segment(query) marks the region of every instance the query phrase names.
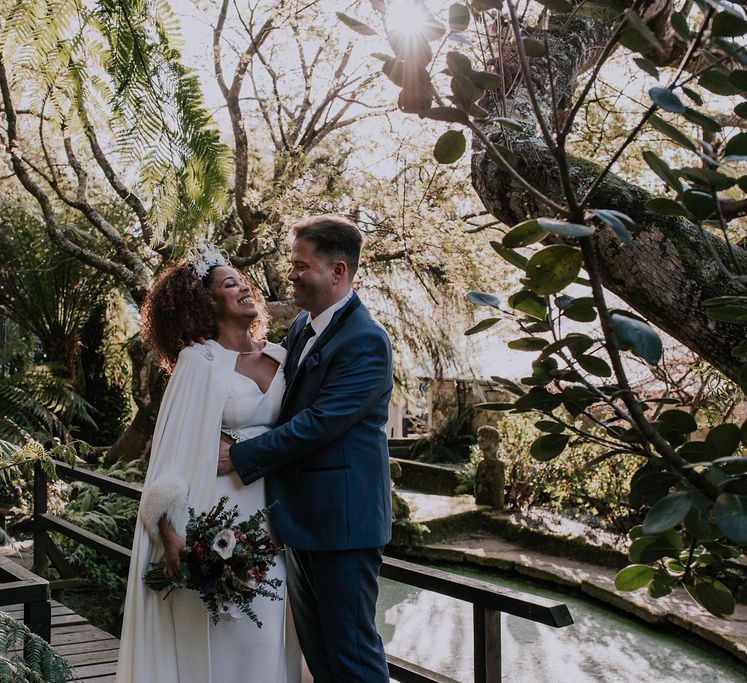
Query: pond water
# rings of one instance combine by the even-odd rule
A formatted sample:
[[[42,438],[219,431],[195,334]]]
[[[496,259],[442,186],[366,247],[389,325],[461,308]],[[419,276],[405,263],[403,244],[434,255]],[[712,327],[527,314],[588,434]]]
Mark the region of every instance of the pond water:
[[[502,662],[503,680],[512,683],[676,683],[689,682],[718,683],[747,682],[747,667],[713,647],[695,642],[680,632],[654,628],[594,603],[509,577],[449,567],[448,571],[505,587],[553,599],[567,604],[574,620],[573,625],[558,629],[502,614]],[[472,606],[467,603],[381,578],[381,589],[377,613],[377,625],[389,653],[465,683],[473,681]]]

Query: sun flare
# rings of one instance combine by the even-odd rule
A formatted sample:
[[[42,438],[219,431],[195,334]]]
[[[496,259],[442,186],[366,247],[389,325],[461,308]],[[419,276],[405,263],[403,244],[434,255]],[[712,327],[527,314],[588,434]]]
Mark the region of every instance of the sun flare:
[[[389,7],[387,11],[387,24],[391,30],[395,30],[401,34],[415,36],[413,35],[423,34],[428,16],[427,10],[422,4],[411,0],[395,0]]]

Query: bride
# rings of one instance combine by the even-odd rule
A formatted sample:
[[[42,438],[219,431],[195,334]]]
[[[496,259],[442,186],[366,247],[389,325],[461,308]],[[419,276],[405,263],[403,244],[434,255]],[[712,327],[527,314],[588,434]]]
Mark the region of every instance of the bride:
[[[240,441],[270,429],[277,418],[284,389],[285,348],[263,340],[267,329],[266,309],[252,288],[215,248],[202,242],[190,251],[189,257],[165,270],[154,286],[143,309],[142,340],[171,374],[157,420],[133,544],[117,673],[118,683],[299,683],[301,656],[286,600],[274,601],[259,597],[251,604],[263,625],[261,629],[248,618],[235,622],[223,619],[215,626],[196,591],[176,590],[166,597],[144,586],[143,577],[152,561],[165,557],[167,579],[178,574],[180,548],[185,545],[184,532],[189,506],[198,513],[210,509],[222,495],[230,496],[229,506],[238,505],[243,520],[267,504],[262,480],[245,487],[235,472],[216,478],[218,446],[221,430]],[[282,579],[281,594],[285,595],[285,565],[281,555],[269,575]],[[199,339],[208,339],[204,344],[189,345]]]

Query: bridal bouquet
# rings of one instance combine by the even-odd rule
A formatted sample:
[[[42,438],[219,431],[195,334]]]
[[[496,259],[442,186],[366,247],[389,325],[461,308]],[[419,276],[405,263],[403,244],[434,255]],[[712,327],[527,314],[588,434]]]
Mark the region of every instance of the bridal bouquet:
[[[276,600],[280,599],[277,590],[282,582],[276,578],[266,578],[278,552],[268,533],[261,525],[266,518],[265,510],[258,511],[247,520],[234,524],[239,514],[238,506],[226,510],[228,497],[224,496],[210,511],[196,515],[193,508],[189,508],[189,520],[186,526],[186,547],[180,551],[180,576],[178,581],[168,581],[163,574],[165,561],[153,563],[144,578],[146,586],[157,591],[168,589],[165,597],[175,588],[197,590],[216,624],[221,618],[239,621],[243,612],[261,628],[261,623],[250,604],[256,595]]]

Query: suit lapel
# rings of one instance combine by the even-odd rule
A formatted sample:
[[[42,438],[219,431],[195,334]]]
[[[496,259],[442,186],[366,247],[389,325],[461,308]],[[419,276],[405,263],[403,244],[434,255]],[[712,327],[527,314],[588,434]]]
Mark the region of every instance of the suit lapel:
[[[299,365],[291,381],[285,389],[281,406],[281,415],[285,408],[287,402],[293,391],[297,386],[304,371],[307,360],[314,354],[318,353],[332,338],[358,306],[361,305],[361,301],[355,292],[354,292],[349,302],[342,308],[335,313],[330,323],[316,340],[304,358]],[[295,345],[298,335],[294,334],[294,345]]]

